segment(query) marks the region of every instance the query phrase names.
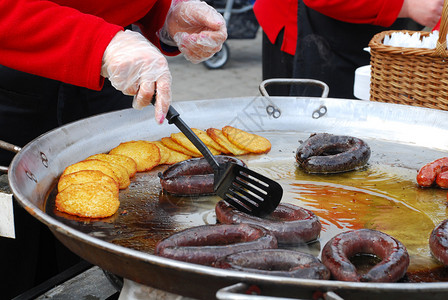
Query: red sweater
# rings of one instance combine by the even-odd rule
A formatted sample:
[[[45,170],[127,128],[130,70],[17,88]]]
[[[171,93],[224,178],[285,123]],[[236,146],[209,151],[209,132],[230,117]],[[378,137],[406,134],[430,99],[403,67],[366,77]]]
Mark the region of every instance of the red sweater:
[[[350,1],[346,0],[302,0],[307,6],[325,15],[338,20],[351,23],[359,23],[377,25],[386,27],[390,26],[395,22],[403,4],[403,0],[354,0]],[[298,9],[297,4],[298,0],[256,0],[254,7],[254,12],[260,25],[272,43],[274,43],[281,29],[285,27],[285,36],[281,50],[290,54],[294,54],[297,40],[297,13]]]
[[[96,90],[102,87],[103,79],[100,74],[103,53],[110,41],[118,31],[131,24],[137,24],[148,39],[160,49],[160,42],[154,33],[163,26],[171,0],[56,0],[52,1],[38,0],[1,0],[0,5],[0,64],[21,71]]]
[[[284,28],[284,35],[281,50],[294,56],[297,42],[297,24],[298,0],[257,0],[254,5],[253,10],[258,22],[271,43],[274,44],[280,31]]]

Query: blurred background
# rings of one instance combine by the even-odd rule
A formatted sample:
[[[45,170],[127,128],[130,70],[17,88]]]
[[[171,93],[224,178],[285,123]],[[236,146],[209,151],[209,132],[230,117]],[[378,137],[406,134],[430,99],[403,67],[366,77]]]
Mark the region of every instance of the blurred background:
[[[256,35],[256,39],[231,39],[226,42],[230,49],[230,55],[228,61],[222,68],[216,69],[209,69],[202,63],[195,65],[185,59],[182,55],[168,58],[169,65],[173,79],[172,89],[173,95],[173,101],[188,100],[214,99],[221,98],[247,96],[255,96],[259,95],[258,87],[262,80],[261,57],[261,40],[262,34],[260,29]]]
[[[173,79],[172,89],[173,95],[173,101],[211,99],[232,97],[255,96],[260,95],[258,87],[262,80],[262,32],[253,14],[251,1],[246,0],[225,1],[221,0],[207,1],[228,19],[228,38],[221,51],[208,61],[195,65],[186,60],[182,55],[175,57],[168,57],[169,66]],[[225,7],[231,2],[231,7]]]

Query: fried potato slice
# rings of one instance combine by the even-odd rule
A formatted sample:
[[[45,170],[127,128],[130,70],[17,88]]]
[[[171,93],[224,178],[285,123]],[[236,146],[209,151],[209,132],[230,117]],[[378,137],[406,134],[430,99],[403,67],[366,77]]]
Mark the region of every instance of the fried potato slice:
[[[88,157],[86,160],[92,159],[96,159],[120,165],[124,167],[127,171],[129,175],[129,177],[133,177],[136,174],[137,170],[137,165],[135,161],[131,158],[130,157],[118,154],[111,154],[99,153],[101,154],[96,154]]]
[[[180,152],[186,155],[193,157],[198,157],[197,154],[191,151],[184,147],[180,144],[176,142],[170,137],[165,137],[161,139],[161,141],[166,147],[178,152]]]
[[[159,149],[161,158],[159,162],[159,165],[166,164],[167,161],[169,160],[171,149],[167,148],[161,141],[155,141],[151,143],[154,143]]]
[[[57,210],[73,215],[91,218],[103,218],[108,217],[117,212],[120,204],[118,195],[101,183],[93,182],[87,182],[89,183],[74,184],[69,186],[65,189],[57,194],[56,197],[55,203]]]
[[[212,139],[210,137],[205,131],[199,129],[193,128],[192,127],[192,130],[209,148],[213,148],[220,152],[220,153],[213,155],[217,155],[221,153],[227,154],[231,154],[229,151],[221,146]]]
[[[232,154],[235,155],[241,155],[249,153],[249,151],[240,148],[235,145],[228,140],[221,130],[214,128],[210,128],[206,130],[207,133],[213,140]]]
[[[61,176],[58,182],[58,192],[62,191],[71,185],[91,182],[95,182],[100,183],[108,188],[112,191],[118,196],[119,192],[119,186],[117,182],[111,177],[107,175],[100,171],[94,170],[83,170]]]
[[[73,165],[73,171],[80,170],[92,170],[92,169],[88,162],[93,162],[91,166],[97,165],[101,165],[103,164],[111,169],[115,175],[120,189],[124,189],[128,187],[130,183],[129,175],[126,169],[120,165],[113,163],[100,160],[96,159],[89,159],[77,163]]]
[[[160,141],[158,141],[152,142],[158,146],[160,151],[166,153],[167,158],[164,160],[163,164],[167,164],[170,165],[191,158],[191,156],[185,154],[171,149],[167,147]]]
[[[244,150],[254,153],[260,154],[269,152],[271,148],[271,144],[269,140],[261,136],[247,132],[243,130],[230,126],[226,126],[222,128],[222,133],[226,136],[229,141],[238,147]]]
[[[156,145],[152,143],[147,141],[140,140],[138,141],[134,141],[124,142],[119,145],[111,150],[108,154],[119,154],[127,156],[131,158],[136,162],[137,166],[137,172],[142,172],[150,170],[159,164],[161,158],[159,149]]]
[[[66,168],[63,172],[61,176],[61,177],[65,175],[84,170],[95,170],[100,171],[107,175],[111,177],[119,184],[119,180],[117,176],[114,172],[112,166],[108,163],[103,161],[97,160],[90,160],[86,161],[86,160],[71,165]]]
[[[203,156],[202,154],[192,142],[186,137],[184,133],[180,132],[179,133],[175,133],[171,134],[171,138],[176,142],[186,148],[190,151],[195,154],[195,157],[199,157]],[[217,155],[221,153],[220,152],[212,147],[208,147],[207,144],[204,143],[208,148],[213,155]]]
[[[170,153],[170,157],[169,158],[166,162],[166,164],[171,165],[188,159],[192,158],[192,157],[180,152],[174,151],[176,150],[169,149]]]

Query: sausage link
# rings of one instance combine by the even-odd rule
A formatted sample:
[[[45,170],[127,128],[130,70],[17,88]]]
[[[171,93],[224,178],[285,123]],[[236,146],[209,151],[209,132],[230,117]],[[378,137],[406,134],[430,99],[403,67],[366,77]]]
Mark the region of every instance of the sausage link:
[[[250,250],[229,255],[218,260],[214,266],[220,268],[267,275],[289,277],[295,278],[318,279],[322,279],[326,280],[330,278],[330,271],[320,262],[318,258],[310,254],[301,252],[283,249],[264,249],[262,250]]]
[[[180,162],[169,167],[162,173],[158,174],[160,181],[163,190],[171,194],[178,195],[209,195],[214,193],[214,178],[213,169],[209,164],[205,158],[201,157],[202,158],[194,158]],[[236,158],[227,156],[214,156],[220,165],[221,164],[232,162],[240,165],[245,166],[244,162]]]
[[[321,229],[321,224],[318,218],[313,212],[295,205],[286,203],[282,203],[269,215],[261,218],[244,213],[237,210],[228,205],[225,201],[220,200],[215,207],[216,216],[218,221],[225,224],[241,224],[239,223],[251,224],[263,227],[267,229],[275,235],[279,243],[283,244],[302,243],[310,242],[315,240],[319,237]]]
[[[423,166],[418,172],[417,177],[416,179],[419,186],[424,187],[428,187],[432,186],[435,182],[437,175],[447,168],[448,168],[448,157],[444,157],[433,161]]]
[[[448,219],[442,222],[435,227],[431,233],[429,240],[429,244],[432,255],[438,260],[445,265],[448,266]]]
[[[204,225],[187,229],[174,234],[167,238],[157,243],[155,249],[155,254],[161,256],[177,260],[190,262],[205,265],[212,265],[217,259],[234,253],[248,250],[277,248],[277,241],[274,235],[265,229],[257,226],[245,224],[240,224],[236,225]]]
[[[443,170],[442,172],[438,174],[435,181],[437,186],[442,187],[440,188],[448,189],[448,173],[448,169],[446,168],[443,169],[447,169],[447,170]]]
[[[350,171],[365,165],[369,160],[371,153],[370,147],[362,140],[354,137],[348,136],[333,135],[326,133],[311,134],[308,139],[301,144],[297,150],[296,156],[296,160],[301,168],[308,173],[334,173]]]
[[[379,231],[367,229],[361,229],[341,233],[332,238],[324,247],[322,251],[322,261],[329,270],[335,279],[344,281],[381,282],[395,282],[404,276],[409,265],[409,256],[405,247],[402,243],[390,236]],[[351,263],[350,258],[356,254],[372,254],[382,259],[381,262],[377,264],[364,275],[359,275],[355,266]]]

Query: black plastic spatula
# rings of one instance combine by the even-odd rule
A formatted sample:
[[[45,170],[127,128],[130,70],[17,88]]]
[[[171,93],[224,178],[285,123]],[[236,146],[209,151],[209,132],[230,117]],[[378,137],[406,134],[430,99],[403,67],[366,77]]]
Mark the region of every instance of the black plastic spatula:
[[[228,204],[241,211],[252,215],[259,216],[267,215],[274,211],[280,202],[283,194],[283,190],[280,184],[245,167],[232,163],[219,164],[215,159],[213,155],[207,147],[191,129],[190,127],[186,125],[180,117],[178,112],[170,105],[166,118],[169,124],[175,124],[197,148],[203,154],[205,158],[212,167],[214,171],[214,189],[217,195],[224,199]]]

